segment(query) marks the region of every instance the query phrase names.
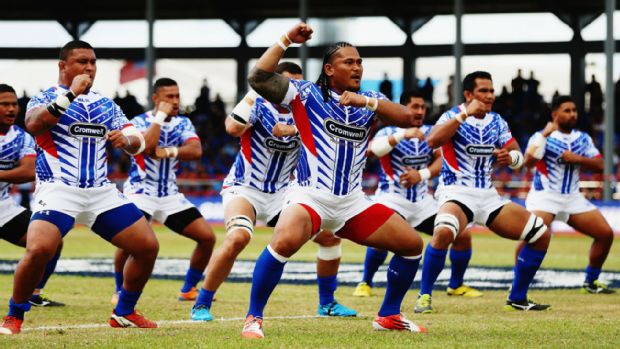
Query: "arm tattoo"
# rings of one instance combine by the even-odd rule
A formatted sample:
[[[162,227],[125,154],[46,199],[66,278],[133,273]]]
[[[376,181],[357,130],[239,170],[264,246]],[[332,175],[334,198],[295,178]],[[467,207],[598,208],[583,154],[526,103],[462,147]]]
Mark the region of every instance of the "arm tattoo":
[[[267,100],[274,103],[280,103],[284,98],[288,89],[289,83],[289,79],[279,74],[262,70],[255,67],[251,71],[248,78],[248,81],[251,87],[261,96]]]

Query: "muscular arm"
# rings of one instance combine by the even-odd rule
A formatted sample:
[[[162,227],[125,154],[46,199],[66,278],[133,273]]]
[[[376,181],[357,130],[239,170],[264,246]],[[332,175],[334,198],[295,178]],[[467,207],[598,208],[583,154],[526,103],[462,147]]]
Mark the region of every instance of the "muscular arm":
[[[385,100],[378,100],[378,106],[375,112],[379,118],[387,124],[393,125],[401,127],[410,127],[413,119],[414,115],[413,111],[409,108],[400,104]]]
[[[566,163],[575,164],[580,166],[585,169],[600,172],[604,171],[604,162],[603,158],[599,156],[590,158],[578,155],[568,151],[562,154],[562,158]]]
[[[59,118],[55,117],[48,111],[46,106],[41,106],[30,110],[26,113],[25,120],[25,126],[28,132],[34,136],[40,135],[44,133],[55,126],[58,122]]]
[[[426,140],[427,144],[432,148],[437,148],[441,146],[447,142],[453,137],[457,130],[460,124],[455,117],[442,124],[433,126]]]
[[[35,177],[35,156],[26,156],[20,160],[18,166],[12,169],[8,170],[0,171],[0,181],[9,183],[18,184],[34,181]]]
[[[250,129],[250,123],[243,125],[236,121],[229,115],[225,120],[225,126],[226,132],[230,135],[234,137],[240,137],[249,127]]]
[[[177,148],[177,154],[176,158],[181,161],[190,161],[199,160],[202,155],[202,147],[200,141],[197,139],[190,139],[183,145]],[[157,147],[150,157],[157,160],[168,158],[171,153],[171,148],[175,147]]]
[[[443,157],[442,159],[441,151],[437,149],[433,151],[434,160],[428,168],[431,174],[431,178],[438,176],[441,170],[443,162]]]
[[[144,135],[145,143],[145,148],[143,153],[148,156],[152,155],[157,147],[158,143],[161,133],[161,125],[155,123],[151,123]]]

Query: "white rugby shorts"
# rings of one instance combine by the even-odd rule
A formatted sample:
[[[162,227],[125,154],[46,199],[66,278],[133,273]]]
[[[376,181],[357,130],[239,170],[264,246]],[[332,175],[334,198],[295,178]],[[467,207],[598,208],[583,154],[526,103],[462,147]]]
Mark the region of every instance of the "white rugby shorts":
[[[139,209],[149,214],[154,219],[163,224],[169,216],[186,210],[195,207],[181,192],[173,195],[162,197],[154,197],[143,194],[130,194],[126,195],[128,199],[134,203]]]
[[[390,208],[402,216],[408,222],[411,227],[415,228],[427,219],[437,213],[439,207],[436,201],[429,195],[425,195],[423,199],[416,202],[413,202],[396,193],[379,193],[372,198],[375,202],[380,203]]]
[[[94,223],[98,215],[109,210],[131,203],[127,197],[117,189],[114,184],[108,184],[101,187],[89,188],[82,188],[70,186],[62,183],[56,183],[44,182],[37,184],[34,194],[34,204],[32,209],[33,213],[49,210],[58,211],[74,218],[76,223],[84,224],[90,228]]]
[[[556,215],[555,220],[561,221],[566,223],[570,217],[570,215],[592,211],[598,208],[588,200],[579,192],[568,194],[562,194],[545,191],[537,191],[532,189],[528,194],[525,202],[527,210],[531,212],[536,211],[541,211],[550,213]]]
[[[0,201],[0,227],[3,226],[17,216],[26,210],[25,208],[17,204],[12,198],[9,198],[4,200]]]
[[[449,201],[457,201],[463,204],[473,212],[473,222],[485,226],[490,214],[511,201],[500,196],[495,188],[486,189],[465,187],[458,185],[450,185],[446,186],[440,185],[436,191],[435,195],[440,206]]]
[[[253,206],[256,213],[256,220],[259,220],[267,224],[281,212],[286,190],[281,190],[274,193],[266,193],[252,187],[246,186],[231,186],[222,190],[221,193],[223,200],[224,212],[228,204],[236,197],[241,197],[245,199]]]

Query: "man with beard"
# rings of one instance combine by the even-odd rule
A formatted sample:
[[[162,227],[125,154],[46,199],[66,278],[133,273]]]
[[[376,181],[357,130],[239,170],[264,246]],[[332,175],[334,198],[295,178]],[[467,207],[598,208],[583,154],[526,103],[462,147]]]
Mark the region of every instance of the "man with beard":
[[[541,132],[537,132],[530,138],[525,157],[525,167],[536,167],[533,185],[526,199],[526,208],[543,220],[548,227],[554,219],[565,222],[576,230],[594,239],[589,253],[589,263],[586,269],[586,276],[581,293],[603,294],[616,293],[598,280],[602,266],[605,261],[613,242],[614,236],[612,229],[598,209],[579,192],[579,174],[581,168],[602,173],[604,166],[604,161],[589,135],[579,130],[575,130],[578,115],[576,106],[571,96],[557,96],[552,103],[552,119]]]

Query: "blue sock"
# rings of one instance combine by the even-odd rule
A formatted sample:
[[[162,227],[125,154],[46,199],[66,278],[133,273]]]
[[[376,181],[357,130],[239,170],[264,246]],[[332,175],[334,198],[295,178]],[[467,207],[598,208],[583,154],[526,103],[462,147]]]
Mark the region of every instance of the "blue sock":
[[[195,269],[190,266],[187,271],[186,275],[185,276],[184,284],[180,291],[183,292],[187,292],[191,290],[200,280],[202,276],[203,272],[200,270]]]
[[[28,301],[24,303],[14,303],[13,299],[11,297],[9,300],[9,305],[8,316],[12,316],[17,318],[23,320],[24,316],[24,313],[30,310],[31,306],[31,305]]]
[[[585,282],[589,284],[593,283],[596,280],[598,280],[600,274],[602,269],[600,268],[595,268],[588,265],[586,268],[586,277]]]
[[[394,254],[389,264],[387,274],[387,286],[385,296],[381,307],[378,314],[380,316],[387,316],[399,314],[401,310],[401,304],[415,277],[419,265],[420,259],[408,259]]]
[[[420,294],[427,294],[432,295],[432,292],[434,284],[445,265],[447,250],[434,249],[429,243],[426,248],[424,256],[424,260],[422,266],[422,276]]]
[[[472,255],[472,250],[470,249],[464,251],[460,251],[451,249],[449,255],[451,263],[451,276],[449,284],[449,288],[455,289],[463,285],[463,281],[465,272],[467,268]]]
[[[120,291],[118,303],[114,310],[115,314],[121,316],[127,315],[133,313],[136,304],[142,292],[130,292],[126,291],[123,286]]]
[[[251,292],[250,303],[248,315],[252,315],[255,317],[263,317],[263,311],[270,296],[280,280],[286,262],[281,262],[272,255],[268,248],[265,248],[257,260],[255,266],[253,273]]]
[[[514,277],[511,292],[509,296],[509,300],[517,302],[524,301],[527,299],[527,292],[531,283],[545,256],[546,251],[535,250],[529,247],[529,245],[525,245],[519,254],[517,260],[517,262],[514,268]]]
[[[373,283],[373,278],[375,274],[379,268],[385,261],[387,257],[388,253],[387,251],[379,250],[369,247],[367,247],[364,265],[363,277],[362,281],[366,283],[372,287]]]
[[[322,277],[317,277],[319,293],[319,301],[320,305],[328,305],[334,302],[334,293],[337,287],[337,274],[332,276]]]
[[[119,272],[114,272],[115,285],[115,289],[116,293],[120,292],[123,286],[124,280],[123,271]]]
[[[195,303],[196,306],[201,305],[203,305],[209,308],[211,308],[212,302],[216,291],[209,291],[203,288],[201,288],[201,289]]]
[[[61,254],[57,254],[53,256],[53,257],[47,264],[45,270],[45,271],[41,280],[37,286],[37,289],[43,289],[45,286],[49,278],[54,271],[57,264],[57,262]]]

